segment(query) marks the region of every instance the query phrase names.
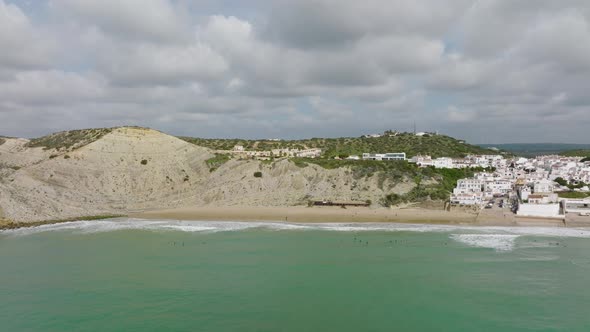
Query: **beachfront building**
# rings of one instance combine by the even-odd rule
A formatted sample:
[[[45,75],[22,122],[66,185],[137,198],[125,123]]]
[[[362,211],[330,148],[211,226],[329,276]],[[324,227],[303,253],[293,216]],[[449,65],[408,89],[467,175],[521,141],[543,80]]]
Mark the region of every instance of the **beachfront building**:
[[[566,199],[562,200],[562,204],[566,213],[581,213],[579,214],[590,216],[590,198],[586,198],[584,199]]]
[[[471,178],[458,180],[457,187],[453,191],[451,195],[450,200],[452,204],[469,205],[481,205],[485,199],[484,192],[484,181],[479,179]]]
[[[513,183],[512,181],[499,178],[496,178],[485,182],[485,192],[489,193],[492,196],[503,196],[508,194],[513,191]]]
[[[559,199],[557,194],[549,193],[545,194],[530,194],[528,197],[528,203],[531,204],[544,204],[557,203]]]
[[[521,217],[530,217],[553,218],[558,218],[560,219],[564,217],[564,215],[560,213],[561,211],[559,203],[554,203],[552,204],[519,204],[517,215]]]
[[[402,153],[391,153],[379,154],[363,153],[362,158],[363,160],[367,160],[388,161],[405,161],[406,159],[406,153],[400,152]]]
[[[482,205],[484,200],[483,197],[482,193],[470,192],[472,193],[462,193],[452,194],[450,200],[451,204],[466,205]]]
[[[458,180],[457,185],[458,186],[454,189],[454,193],[459,194],[457,193],[479,192],[483,192],[485,183],[484,181],[479,179],[473,178],[465,178],[467,179],[462,179]]]

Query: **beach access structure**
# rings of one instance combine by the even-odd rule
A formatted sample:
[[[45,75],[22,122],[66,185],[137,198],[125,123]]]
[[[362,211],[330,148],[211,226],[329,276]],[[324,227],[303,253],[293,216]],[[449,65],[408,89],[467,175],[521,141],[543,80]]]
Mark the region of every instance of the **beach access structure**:
[[[313,204],[315,206],[327,206],[354,207],[369,207],[371,203],[365,202],[342,202],[322,201],[314,201]]]

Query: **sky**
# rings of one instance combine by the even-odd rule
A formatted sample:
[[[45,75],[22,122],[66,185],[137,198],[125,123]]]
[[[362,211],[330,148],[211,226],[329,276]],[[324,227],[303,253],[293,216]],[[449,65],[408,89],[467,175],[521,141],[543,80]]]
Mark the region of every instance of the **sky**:
[[[419,131],[435,131],[476,143],[541,142],[590,143],[590,2],[586,0],[428,0],[123,0],[0,0],[0,134],[6,136],[35,137],[61,130],[129,125],[146,126],[177,135],[218,138],[292,138],[358,136],[387,130],[412,131],[415,123]]]

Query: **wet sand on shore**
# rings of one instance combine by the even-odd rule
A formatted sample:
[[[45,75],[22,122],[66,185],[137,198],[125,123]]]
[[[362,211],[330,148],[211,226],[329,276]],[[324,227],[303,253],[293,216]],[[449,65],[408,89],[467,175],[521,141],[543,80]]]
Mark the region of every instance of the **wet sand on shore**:
[[[150,211],[130,214],[129,217],[147,219],[196,220],[219,221],[223,220],[240,221],[275,221],[308,223],[321,222],[380,222],[445,224],[478,225],[476,213],[453,211],[418,209],[396,209],[380,208],[350,207],[345,209],[337,207],[189,207],[173,209]],[[500,219],[495,222],[486,221],[484,225],[511,226],[515,225],[512,220]]]

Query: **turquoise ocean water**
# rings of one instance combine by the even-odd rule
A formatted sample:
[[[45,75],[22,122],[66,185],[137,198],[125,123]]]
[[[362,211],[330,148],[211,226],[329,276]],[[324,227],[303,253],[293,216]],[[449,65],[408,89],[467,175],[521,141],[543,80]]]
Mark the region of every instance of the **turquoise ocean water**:
[[[590,331],[590,230],[554,228],[494,228],[385,224],[338,224],[304,225],[263,223],[115,220],[111,221],[87,221],[0,232],[0,331]]]

